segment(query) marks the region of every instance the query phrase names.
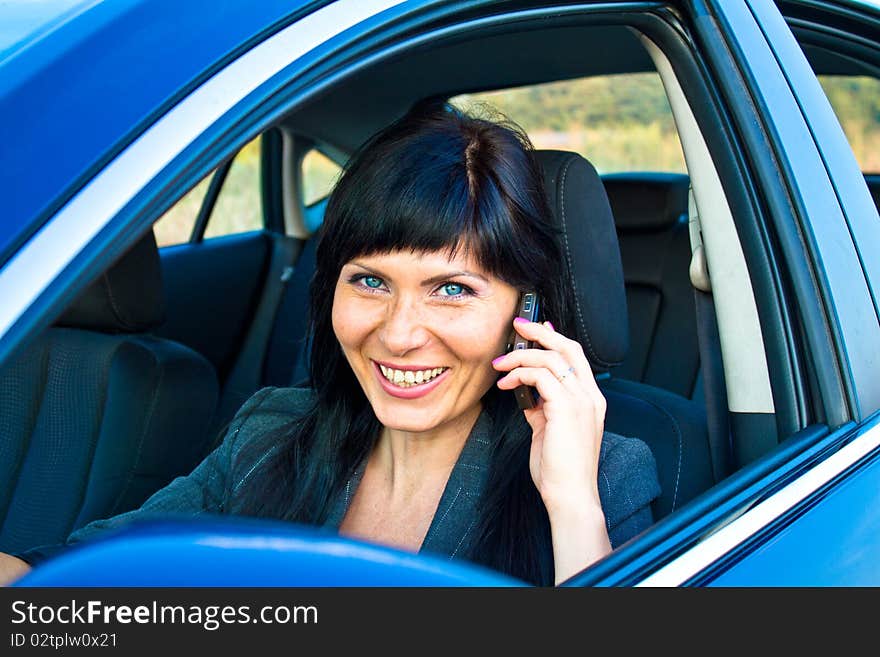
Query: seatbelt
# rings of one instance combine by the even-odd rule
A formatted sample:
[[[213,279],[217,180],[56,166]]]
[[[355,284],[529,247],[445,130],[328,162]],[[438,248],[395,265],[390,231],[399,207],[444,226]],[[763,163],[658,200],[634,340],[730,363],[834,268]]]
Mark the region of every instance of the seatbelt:
[[[692,187],[689,192],[689,230],[692,254],[689,270],[690,279],[694,288],[698,343],[707,421],[709,444],[714,476],[717,483],[731,473],[732,443],[727,403],[727,396],[720,342],[711,284],[702,238],[700,221],[693,193]]]
[[[243,403],[261,386],[263,365],[269,339],[275,320],[276,314],[286,286],[294,270],[294,264],[302,248],[303,241],[289,236],[272,235],[272,248],[267,275],[261,298],[236,361],[224,385],[215,419],[215,431],[217,431],[231,419]]]

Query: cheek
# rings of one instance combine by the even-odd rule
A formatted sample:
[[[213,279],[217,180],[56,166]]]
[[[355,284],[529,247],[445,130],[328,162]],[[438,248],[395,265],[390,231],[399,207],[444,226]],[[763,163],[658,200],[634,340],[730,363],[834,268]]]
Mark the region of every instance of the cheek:
[[[487,363],[503,352],[506,346],[512,325],[513,311],[508,314],[499,309],[499,310],[463,325],[458,340],[462,355],[468,359]]]
[[[358,315],[353,303],[342,294],[337,288],[334,298],[332,309],[332,325],[334,333],[337,339],[343,347],[349,346],[352,342],[356,341],[356,336],[358,332]]]
[[[374,332],[381,320],[381,307],[372,300],[361,298],[349,293],[344,289],[337,288],[334,298],[331,316],[333,330],[337,339],[344,349],[354,349],[358,347]]]

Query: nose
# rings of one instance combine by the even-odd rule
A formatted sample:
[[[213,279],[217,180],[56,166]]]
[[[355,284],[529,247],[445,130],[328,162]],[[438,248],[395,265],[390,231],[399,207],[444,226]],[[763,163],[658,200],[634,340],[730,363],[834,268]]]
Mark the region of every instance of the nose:
[[[390,354],[396,356],[402,356],[409,352],[424,346],[430,339],[430,333],[427,329],[425,319],[418,303],[408,299],[399,297],[394,303],[389,304],[385,318],[379,332],[379,338]]]

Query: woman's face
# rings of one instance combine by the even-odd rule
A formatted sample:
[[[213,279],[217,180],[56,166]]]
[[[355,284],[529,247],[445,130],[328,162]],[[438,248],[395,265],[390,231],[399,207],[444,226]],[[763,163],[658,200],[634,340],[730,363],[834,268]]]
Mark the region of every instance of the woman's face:
[[[380,422],[386,427],[413,432],[433,430],[479,409],[480,399],[498,377],[490,361],[504,352],[520,293],[514,287],[482,270],[473,259],[458,254],[451,259],[447,252],[416,253],[397,251],[389,253],[357,257],[343,266],[335,290],[332,315],[333,330],[348,361]]]

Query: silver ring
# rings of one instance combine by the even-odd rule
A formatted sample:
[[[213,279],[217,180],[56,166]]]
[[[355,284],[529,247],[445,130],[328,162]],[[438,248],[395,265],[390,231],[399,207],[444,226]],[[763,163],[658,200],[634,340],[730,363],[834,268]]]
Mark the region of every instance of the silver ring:
[[[575,371],[575,367],[571,366],[560,376],[557,376],[557,379],[561,382],[570,374]]]

